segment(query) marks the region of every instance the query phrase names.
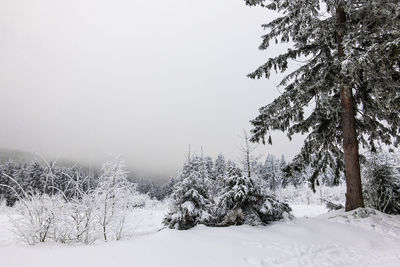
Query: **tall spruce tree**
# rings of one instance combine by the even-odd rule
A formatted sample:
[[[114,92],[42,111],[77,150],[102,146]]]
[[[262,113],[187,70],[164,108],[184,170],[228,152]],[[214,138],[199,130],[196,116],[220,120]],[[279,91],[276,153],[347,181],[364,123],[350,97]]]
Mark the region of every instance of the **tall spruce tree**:
[[[389,1],[377,0],[362,1],[358,0],[313,0],[309,1],[297,0],[245,0],[246,4],[252,6],[259,6],[279,12],[281,16],[262,26],[270,31],[265,35],[259,49],[266,50],[272,40],[278,43],[292,43],[293,47],[284,53],[272,58],[248,76],[252,78],[269,77],[272,70],[283,72],[287,70],[291,60],[306,59],[303,65],[287,75],[279,85],[284,88],[283,93],[270,104],[260,108],[260,114],[253,120],[252,141],[265,143],[266,135],[271,144],[270,131],[277,130],[287,132],[289,139],[295,134],[308,134],[300,152],[286,169],[288,175],[309,166],[314,168],[310,179],[314,190],[317,178],[329,165],[335,172],[335,176],[338,181],[341,172],[345,170],[347,187],[346,200],[346,211],[364,206],[361,186],[358,144],[374,152],[381,144],[398,146],[400,142],[400,1],[396,0]],[[305,113],[306,108],[311,110],[311,114]]]

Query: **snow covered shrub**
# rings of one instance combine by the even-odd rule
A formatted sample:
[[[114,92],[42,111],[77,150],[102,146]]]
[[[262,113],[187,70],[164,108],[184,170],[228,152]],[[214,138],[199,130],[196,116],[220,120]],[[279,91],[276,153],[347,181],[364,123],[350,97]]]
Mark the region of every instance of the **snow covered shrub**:
[[[271,195],[265,194],[263,190],[248,177],[242,175],[241,170],[235,166],[231,166],[228,170],[228,174],[224,180],[224,185],[220,193],[220,197],[218,200],[216,210],[216,220],[215,224],[221,226],[246,224],[255,225],[266,224],[270,222],[282,219],[286,216],[289,217],[291,209],[287,204],[279,201]]]
[[[75,230],[73,226],[72,214],[71,203],[66,201],[66,199],[60,194],[55,195],[51,195],[49,199],[50,203],[49,204],[51,211],[53,215],[53,220],[50,226],[50,229],[48,239],[50,239],[60,243],[71,243],[75,241]]]
[[[64,191],[54,186],[51,195],[40,192],[25,192],[17,181],[10,177],[20,189],[21,194],[14,190],[19,200],[15,206],[18,216],[13,222],[15,232],[20,239],[31,245],[49,240],[62,243],[80,243],[91,244],[101,237],[106,241],[111,240],[119,240],[125,236],[125,220],[129,211],[135,208],[144,206],[149,196],[141,196],[135,189],[134,184],[127,181],[127,173],[124,169],[123,161],[116,160],[105,163],[102,168],[102,173],[99,178],[98,185],[95,189],[84,190],[80,184],[82,179],[76,176],[72,180],[72,176],[68,176],[70,180]],[[68,198],[65,193],[67,189],[69,193]]]
[[[19,239],[31,245],[50,240],[61,243],[81,243],[90,244],[97,240],[99,235],[98,231],[99,227],[95,224],[94,216],[95,210],[94,202],[90,194],[83,195],[80,199],[73,199],[67,202],[65,197],[62,193],[56,194],[50,196],[46,194],[37,193],[31,194],[17,202],[15,208],[19,217],[12,220],[14,231]]]
[[[97,221],[100,227],[101,227],[102,235],[105,241],[112,239],[118,240],[122,238],[127,211],[131,206],[132,200],[131,196],[134,189],[132,184],[127,179],[127,173],[124,163],[119,160],[106,162],[102,167],[102,173],[99,179],[99,183],[94,193],[97,209]]]
[[[97,210],[96,204],[93,193],[86,193],[82,192],[78,197],[74,198],[69,201],[69,210],[68,215],[63,222],[69,222],[70,242],[82,243],[87,244],[92,244],[98,239],[99,235],[97,229],[98,229],[95,218]]]
[[[373,208],[388,214],[400,214],[400,172],[396,169],[394,164],[390,160],[390,154],[386,155],[375,155],[370,157],[364,171],[364,188],[363,192],[366,206]]]
[[[63,194],[55,194],[51,196],[39,193],[29,193],[28,196],[17,202],[15,208],[19,216],[12,220],[14,231],[19,239],[31,245],[50,240],[62,243],[78,243],[76,242],[91,243],[97,238],[90,237],[89,233],[93,228],[93,218],[89,217],[87,212],[93,205],[81,201],[72,200],[68,202]]]
[[[172,195],[172,206],[170,211],[163,220],[164,224],[170,228],[182,230],[189,229],[198,224],[204,223],[207,224],[211,217],[210,216],[211,202],[208,196],[208,190],[203,182],[199,173],[195,171],[193,171],[185,178],[176,184],[174,188],[174,192]]]
[[[53,232],[51,228],[54,222],[56,214],[54,213],[55,207],[58,203],[63,202],[59,195],[51,197],[45,194],[33,193],[26,193],[25,199],[21,199],[16,204],[15,208],[20,216],[11,220],[14,228],[13,230],[16,234],[17,238],[31,245],[41,242],[45,242],[49,238],[51,233]],[[55,201],[52,199],[58,199]]]

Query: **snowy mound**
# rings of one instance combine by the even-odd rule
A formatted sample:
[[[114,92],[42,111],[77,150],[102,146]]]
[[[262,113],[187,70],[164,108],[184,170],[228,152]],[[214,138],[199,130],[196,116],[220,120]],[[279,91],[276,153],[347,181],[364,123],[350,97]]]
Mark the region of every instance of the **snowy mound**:
[[[352,211],[346,212],[343,210],[332,212],[319,216],[319,218],[323,218],[333,222],[347,223],[361,228],[381,234],[386,237],[390,237],[400,239],[400,217],[398,214],[397,216],[385,214],[374,209],[368,208],[359,208]]]

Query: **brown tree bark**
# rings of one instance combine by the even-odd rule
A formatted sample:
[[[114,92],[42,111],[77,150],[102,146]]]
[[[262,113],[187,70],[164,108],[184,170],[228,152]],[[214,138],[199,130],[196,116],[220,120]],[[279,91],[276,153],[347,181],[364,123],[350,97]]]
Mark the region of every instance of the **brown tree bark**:
[[[345,210],[348,211],[364,206],[361,181],[359,156],[357,135],[355,125],[355,109],[352,89],[348,81],[341,81],[341,88],[340,95],[342,107],[343,108],[342,115],[343,144],[346,180],[347,188]],[[339,60],[345,56],[342,41],[343,34],[342,29],[337,32],[338,54]],[[343,7],[338,7],[336,10],[336,16],[338,25],[344,25],[346,21],[346,15]]]

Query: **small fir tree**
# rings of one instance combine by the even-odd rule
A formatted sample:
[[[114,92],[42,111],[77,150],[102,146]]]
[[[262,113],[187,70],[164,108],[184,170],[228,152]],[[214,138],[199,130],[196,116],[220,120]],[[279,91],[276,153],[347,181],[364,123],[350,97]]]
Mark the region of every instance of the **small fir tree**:
[[[278,220],[283,219],[285,215],[290,216],[290,207],[286,204],[278,201],[272,196],[268,196],[260,187],[256,185],[250,177],[244,176],[239,168],[235,167],[230,167],[226,178],[224,182],[224,186],[221,191],[221,195],[217,205],[217,225],[233,225],[248,224],[252,225],[265,224]]]
[[[210,212],[212,203],[209,198],[208,190],[201,179],[201,174],[196,171],[192,171],[189,175],[174,186],[174,192],[172,196],[173,201],[171,211],[166,216],[163,221],[165,225],[171,228],[181,230],[189,229],[198,224],[207,224],[211,217]]]

